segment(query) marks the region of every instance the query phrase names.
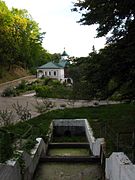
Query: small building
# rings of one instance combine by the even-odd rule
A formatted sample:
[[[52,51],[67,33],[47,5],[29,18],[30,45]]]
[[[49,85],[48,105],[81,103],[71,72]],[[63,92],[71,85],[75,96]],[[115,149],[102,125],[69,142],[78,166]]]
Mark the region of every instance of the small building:
[[[54,62],[52,62],[52,61],[45,64],[37,68],[37,78],[46,77],[53,78],[51,79],[56,79],[62,82],[70,83],[72,84],[73,82],[71,78],[69,77],[68,70],[69,64],[70,66],[69,55],[66,53],[65,48],[58,63]]]

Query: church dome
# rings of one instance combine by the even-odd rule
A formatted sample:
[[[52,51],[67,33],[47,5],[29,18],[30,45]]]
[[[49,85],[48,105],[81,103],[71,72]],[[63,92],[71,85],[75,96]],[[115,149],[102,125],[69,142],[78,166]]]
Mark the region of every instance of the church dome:
[[[64,50],[61,56],[69,56],[65,50],[65,47]]]

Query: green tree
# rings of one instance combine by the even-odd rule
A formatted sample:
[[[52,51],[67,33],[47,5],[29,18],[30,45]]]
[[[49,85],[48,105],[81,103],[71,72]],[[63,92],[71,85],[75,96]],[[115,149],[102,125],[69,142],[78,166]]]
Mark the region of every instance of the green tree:
[[[82,17],[79,22],[85,25],[87,25],[98,24],[97,33],[97,37],[99,37],[107,35],[107,33],[111,32],[112,36],[111,40],[119,39],[125,36],[132,26],[134,26],[135,28],[135,1],[131,0],[99,0],[101,1],[95,0],[79,0],[78,2],[73,5],[75,6],[73,10],[82,12]]]
[[[97,54],[93,53],[94,52],[90,53],[86,68],[84,72],[85,76],[85,80],[89,85],[89,87],[93,96],[98,95],[98,94],[103,97],[108,97],[119,92],[122,98],[126,98],[135,99],[135,85],[134,81],[135,77],[135,50],[134,52],[135,46],[135,2],[131,0],[101,0],[100,2],[96,0],[83,0],[78,2],[74,4],[74,8],[73,10],[82,12],[82,17],[79,22],[85,25],[89,25],[96,24],[98,25],[97,30],[97,37],[106,36],[108,45]]]

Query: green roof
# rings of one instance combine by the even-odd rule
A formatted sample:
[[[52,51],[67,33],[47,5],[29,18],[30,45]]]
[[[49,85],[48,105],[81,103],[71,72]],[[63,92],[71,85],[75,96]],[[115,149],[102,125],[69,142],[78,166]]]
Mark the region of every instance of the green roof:
[[[64,68],[65,67],[70,64],[69,61],[65,60],[61,60],[58,64],[60,66]]]
[[[49,62],[37,68],[40,69],[59,69],[63,68],[63,67],[56,63],[52,62]]]
[[[70,64],[69,61],[65,60],[61,60],[59,63],[49,62],[37,68],[40,69],[61,69],[65,67]]]

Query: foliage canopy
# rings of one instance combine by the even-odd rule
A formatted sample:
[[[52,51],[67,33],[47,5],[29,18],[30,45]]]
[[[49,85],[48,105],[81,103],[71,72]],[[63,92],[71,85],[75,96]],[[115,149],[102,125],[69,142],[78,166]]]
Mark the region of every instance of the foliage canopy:
[[[77,62],[78,67],[79,76],[77,76],[77,79],[84,88],[79,88],[83,90],[87,89],[87,92],[83,94],[87,94],[89,98],[99,97],[104,99],[111,96],[115,97],[119,97],[118,99],[135,99],[135,81],[134,83],[135,75],[135,39],[135,1],[129,0],[78,0],[74,5],[73,10],[81,12],[82,16],[79,22],[84,25],[90,25],[97,24],[97,37],[107,36],[107,46],[103,49],[101,49],[98,53],[93,51],[88,57],[84,58],[79,58]],[[75,75],[73,78],[75,79]]]

